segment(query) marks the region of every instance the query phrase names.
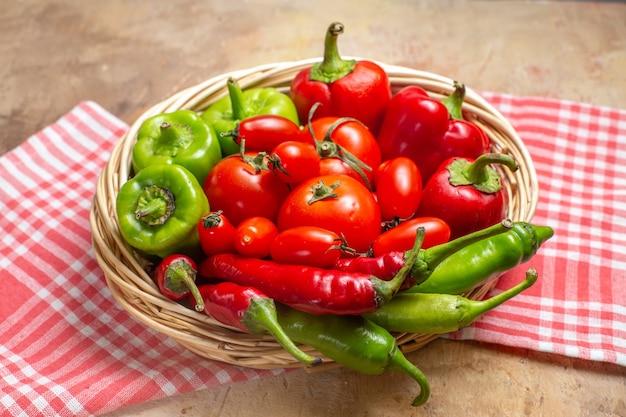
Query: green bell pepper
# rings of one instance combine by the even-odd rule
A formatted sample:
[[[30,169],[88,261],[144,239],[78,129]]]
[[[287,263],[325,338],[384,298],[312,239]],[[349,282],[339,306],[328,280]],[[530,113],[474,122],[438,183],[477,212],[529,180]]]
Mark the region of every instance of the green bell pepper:
[[[248,117],[265,114],[272,114],[282,116],[299,125],[298,113],[294,103],[288,95],[272,87],[265,87],[253,88],[243,91],[234,78],[228,78],[227,85],[229,94],[213,103],[201,114],[202,118],[211,124],[216,131],[222,152],[222,156],[226,156],[239,153],[241,148],[228,133],[233,131],[237,126],[238,122]]]
[[[199,183],[203,184],[210,170],[221,158],[221,149],[214,129],[194,111],[182,109],[169,113],[159,114],[146,119],[139,128],[132,154],[132,163],[134,171],[138,172],[149,165],[172,164],[180,165],[187,169],[195,176]]]
[[[174,253],[184,254],[193,257],[201,254],[197,225],[202,216],[209,212],[209,203],[201,185],[192,173],[184,167],[174,164],[150,165],[143,169],[121,186],[116,199],[116,211],[121,234],[127,243],[143,255],[163,258]]]

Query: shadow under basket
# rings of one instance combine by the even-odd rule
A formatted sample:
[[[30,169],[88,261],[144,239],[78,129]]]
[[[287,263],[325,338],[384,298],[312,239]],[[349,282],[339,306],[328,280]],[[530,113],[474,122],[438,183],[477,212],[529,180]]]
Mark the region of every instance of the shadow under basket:
[[[228,94],[226,84],[228,77],[236,78],[242,89],[258,87],[274,87],[286,93],[294,76],[301,70],[321,59],[317,58],[299,61],[275,63],[219,75],[195,86],[186,89],[155,105],[140,116],[114,147],[111,157],[98,178],[96,192],[90,215],[95,256],[105,276],[107,284],[119,305],[140,322],[172,338],[189,350],[209,359],[256,369],[296,368],[305,366],[288,354],[271,336],[250,335],[222,325],[207,315],[181,305],[163,296],[145,270],[147,262],[134,252],[121,237],[115,211],[115,201],[119,188],[130,177],[132,149],[140,126],[145,119],[154,115],[184,109],[200,112],[212,103]],[[470,88],[466,88],[466,94],[463,109],[470,121],[480,126],[490,138],[493,150],[511,155],[519,164],[518,171],[499,170],[509,199],[508,218],[515,221],[530,221],[536,209],[538,187],[534,165],[526,148],[511,125],[496,109]],[[408,85],[417,85],[423,88],[432,96],[441,99],[454,91],[454,80],[436,74],[377,62],[387,71],[394,92]],[[421,334],[394,334],[402,352],[416,351],[433,340],[439,335]],[[494,280],[465,296],[474,299],[480,299],[495,285]],[[338,365],[324,357],[324,364],[311,369],[315,371]],[[301,345],[302,350],[312,355],[320,355],[315,349]]]

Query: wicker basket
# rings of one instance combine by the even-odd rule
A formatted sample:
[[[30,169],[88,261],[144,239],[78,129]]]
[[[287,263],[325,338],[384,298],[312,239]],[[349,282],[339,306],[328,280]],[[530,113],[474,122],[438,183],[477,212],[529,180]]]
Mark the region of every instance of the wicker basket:
[[[213,102],[227,94],[226,81],[229,77],[236,78],[243,89],[255,87],[273,86],[287,93],[291,81],[297,72],[320,59],[310,59],[294,62],[276,63],[220,75],[176,94],[146,111],[130,128],[113,149],[111,157],[99,177],[90,219],[93,235],[93,245],[96,259],[104,273],[108,285],[117,302],[134,317],[148,326],[171,337],[186,348],[206,358],[251,368],[264,369],[299,367],[304,366],[291,357],[272,337],[245,334],[221,324],[206,315],[180,305],[162,296],[150,277],[144,270],[146,262],[134,253],[121,237],[115,213],[115,201],[119,188],[128,178],[131,165],[131,152],[138,128],[145,119],[155,114],[182,109],[189,109],[200,112]],[[536,208],[538,187],[533,163],[524,145],[512,127],[497,110],[468,87],[463,110],[474,116],[472,120],[483,128],[491,139],[494,150],[509,154],[515,158],[521,168],[516,172],[501,170],[509,197],[509,219],[530,221]],[[419,85],[435,97],[441,98],[453,92],[453,80],[427,72],[379,63],[388,72],[394,92],[407,85]],[[437,337],[436,335],[413,334],[397,334],[396,338],[402,350],[407,352],[419,349]],[[496,283],[492,282],[467,296],[471,298],[481,298]],[[303,345],[302,350],[311,354],[319,354],[313,349]],[[323,369],[334,365],[332,361],[325,360],[326,364],[314,369]]]

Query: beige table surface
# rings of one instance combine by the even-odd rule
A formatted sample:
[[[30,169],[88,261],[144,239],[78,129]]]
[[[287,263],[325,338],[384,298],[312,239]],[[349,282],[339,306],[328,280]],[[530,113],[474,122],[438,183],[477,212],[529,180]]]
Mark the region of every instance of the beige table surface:
[[[70,110],[79,100],[94,100],[129,124],[149,106],[176,92],[223,72],[270,62],[296,60],[320,56],[325,29],[331,21],[339,20],[347,26],[338,46],[343,55],[361,56],[438,73],[460,80],[477,90],[565,99],[626,109],[626,4],[617,2],[507,1],[328,0],[306,1],[287,0],[171,1],[112,0],[108,1],[14,0],[3,3],[0,22],[0,155]],[[340,368],[312,375],[300,370],[279,376],[218,387],[123,409],[108,416],[391,416],[626,416],[626,368],[502,346],[440,339],[407,356],[423,370],[432,384],[432,399],[419,410],[408,406],[416,387],[408,377],[394,372],[376,378]]]

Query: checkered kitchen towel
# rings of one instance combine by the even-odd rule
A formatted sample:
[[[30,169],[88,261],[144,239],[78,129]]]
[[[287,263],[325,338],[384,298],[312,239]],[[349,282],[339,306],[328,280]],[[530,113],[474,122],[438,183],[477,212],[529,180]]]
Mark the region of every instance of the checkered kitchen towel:
[[[0,158],[0,272],[3,279],[3,300],[0,304],[0,407],[12,416],[84,416],[116,409],[132,404],[217,385],[274,375],[285,371],[258,371],[201,359],[164,336],[142,325],[115,304],[92,252],[89,214],[97,177],[114,145],[128,127],[94,102],[82,102],[55,123],[29,138],[25,143]],[[485,93],[486,97],[511,121],[527,145],[536,165],[541,186],[540,199],[534,223],[551,225],[557,233],[529,263],[503,276],[494,292],[507,288],[520,281],[527,266],[533,265],[541,276],[535,286],[483,317],[478,323],[447,337],[480,340],[626,365],[626,177],[621,170],[626,164],[626,111],[568,102]]]

